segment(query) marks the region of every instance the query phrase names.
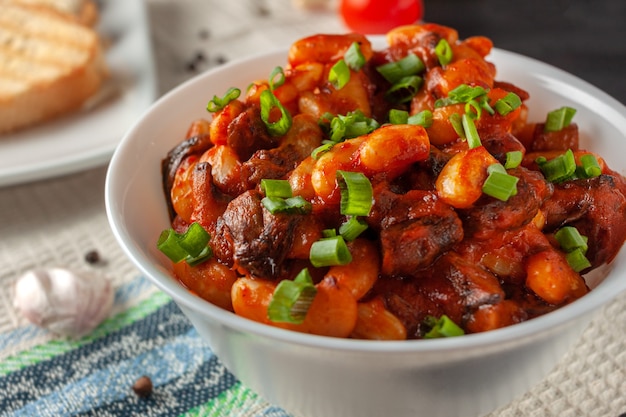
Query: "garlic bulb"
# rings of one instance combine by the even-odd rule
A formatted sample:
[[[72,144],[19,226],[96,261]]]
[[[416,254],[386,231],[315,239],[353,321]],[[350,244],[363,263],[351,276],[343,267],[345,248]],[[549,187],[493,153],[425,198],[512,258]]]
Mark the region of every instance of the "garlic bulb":
[[[111,283],[106,279],[97,275],[84,272],[79,273],[60,268],[38,269],[27,272],[18,279],[15,286],[14,305],[28,321],[36,325],[57,334],[72,337],[79,337],[84,336],[100,324],[109,314],[113,306],[114,293]]]

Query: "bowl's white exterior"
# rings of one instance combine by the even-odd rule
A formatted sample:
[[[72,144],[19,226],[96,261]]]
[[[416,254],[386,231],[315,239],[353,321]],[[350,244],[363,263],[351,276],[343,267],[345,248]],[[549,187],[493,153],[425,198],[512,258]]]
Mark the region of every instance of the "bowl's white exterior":
[[[232,85],[245,89],[251,80],[267,78],[274,67],[285,63],[287,51],[277,51],[227,65],[202,75],[180,86],[156,102],[129,131],[116,151],[109,168],[106,185],[107,212],[113,232],[126,253],[141,271],[166,293],[170,294],[217,355],[240,380],[270,401],[301,417],[435,417],[473,417],[482,415],[511,401],[545,376],[578,337],[596,310],[626,288],[626,253],[623,249],[611,265],[588,280],[594,290],[583,298],[553,313],[524,323],[490,332],[448,339],[394,342],[378,342],[336,339],[295,333],[251,322],[214,306],[188,292],[172,276],[169,261],[156,250],[155,243],[161,230],[169,226],[161,185],[160,162],[169,150],[182,139],[191,121],[200,117],[209,117],[203,108],[213,95],[221,96]],[[566,105],[579,109],[575,119],[581,129],[582,145],[604,156],[610,167],[626,173],[626,109],[618,102],[594,87],[560,70],[522,56],[495,49],[489,57],[498,67],[498,79],[513,82],[531,92],[530,119],[540,121],[549,110]]]
[[[183,311],[229,369],[246,384],[272,403],[279,404],[297,416],[308,417],[379,417],[383,416],[406,417],[478,417],[506,404],[544,377],[576,339],[588,322],[587,318],[572,321],[544,332],[505,342],[466,347],[463,342],[446,346],[425,346],[421,349],[397,346],[374,350],[328,346],[323,343],[311,345],[299,340],[278,340],[270,335],[247,332],[207,318],[204,314],[180,304]]]

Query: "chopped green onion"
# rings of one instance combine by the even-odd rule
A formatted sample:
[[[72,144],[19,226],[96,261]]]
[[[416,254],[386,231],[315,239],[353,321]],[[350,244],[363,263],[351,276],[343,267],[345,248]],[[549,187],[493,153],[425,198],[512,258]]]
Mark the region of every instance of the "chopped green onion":
[[[349,68],[355,71],[359,71],[365,64],[366,60],[360,49],[360,44],[357,42],[353,42],[344,55],[344,59]]]
[[[406,103],[412,100],[419,90],[423,82],[422,77],[415,75],[411,76],[408,76],[401,79],[392,85],[390,89],[385,94],[385,98],[392,103]]]
[[[366,121],[351,121],[344,125],[344,131],[343,138],[353,138],[367,134],[374,130],[373,126]],[[374,125],[378,127],[378,124]]]
[[[587,268],[591,266],[590,262],[583,252],[581,248],[578,248],[566,254],[566,259],[571,268],[577,272],[580,272]]]
[[[241,90],[237,88],[231,87],[225,94],[222,98],[215,96],[209,101],[206,108],[209,113],[217,112],[221,110],[225,107],[231,102],[235,100],[240,96]]]
[[[396,109],[391,109],[389,112],[389,121],[390,123],[395,125],[402,124],[406,124],[408,123],[409,113],[408,111]]]
[[[330,70],[328,79],[331,84],[338,90],[342,89],[349,81],[351,76],[350,69],[344,59],[340,59],[342,60],[337,61]]]
[[[207,246],[210,240],[210,236],[202,226],[199,223],[195,222],[188,227],[187,231],[178,237],[178,242],[181,248],[183,248],[187,253],[193,257],[197,257]]]
[[[287,198],[292,197],[293,193],[289,181],[285,180],[273,179],[262,179],[260,183],[261,188],[267,197],[272,197]]]
[[[461,115],[457,113],[454,113],[449,116],[449,120],[453,128],[459,137],[460,138],[466,138],[465,133],[463,127],[462,119]]]
[[[576,112],[576,109],[566,106],[560,108],[552,111],[548,113],[545,124],[544,129],[547,132],[552,132],[559,131],[566,127],[570,125],[572,119]]]
[[[505,174],[507,174],[506,168],[501,164],[499,163],[495,163],[488,166],[487,169],[488,174],[489,174],[495,171],[495,172],[499,172]]]
[[[489,103],[488,96],[486,95],[481,98],[480,97],[479,103],[482,110],[487,111],[490,115],[494,115],[495,114],[495,110],[493,109]]]
[[[576,228],[572,226],[564,226],[557,231],[554,236],[561,248],[567,252],[570,252],[576,249],[581,249],[584,255],[588,249],[587,240],[584,236],[582,236]]]
[[[576,163],[575,158],[571,149],[570,149],[564,153],[550,160],[542,161],[541,162],[537,161],[540,169],[548,181],[553,182],[561,182],[569,179],[576,173]]]
[[[323,128],[328,125],[330,124],[331,120],[335,117],[336,117],[333,113],[329,112],[325,112],[318,120],[318,124]]]
[[[280,136],[285,135],[292,125],[292,117],[288,111],[270,90],[265,90],[260,94],[261,114],[261,118],[271,136]],[[279,120],[275,122],[270,122],[270,117],[271,111],[275,108],[280,109],[281,116]]]
[[[435,48],[435,53],[438,59],[441,66],[446,66],[452,61],[453,55],[452,49],[450,45],[446,39],[440,39]]]
[[[438,99],[435,103],[435,107],[441,107],[454,104],[465,103],[469,102],[469,101],[478,99],[482,97],[486,97],[487,91],[482,87],[478,86],[472,87],[465,84],[461,84],[449,92],[447,98]]]
[[[277,197],[264,197],[261,201],[264,207],[272,214],[286,211],[287,207],[284,199]]]
[[[392,84],[396,83],[405,77],[418,74],[425,70],[425,66],[422,60],[413,53],[409,53],[407,56],[398,61],[387,63],[375,68],[386,80]]]
[[[487,94],[487,90],[482,87],[478,86],[470,86],[466,84],[461,84],[452,90],[448,93],[448,97],[455,101],[456,103],[467,102],[471,100],[476,99]]]
[[[157,242],[157,248],[167,256],[172,262],[177,263],[186,260],[192,267],[208,259],[212,256],[212,251],[208,244],[210,240],[210,236],[200,224],[195,222],[190,225],[185,233],[179,235],[172,228],[165,230],[161,233]]]
[[[317,292],[308,269],[304,268],[293,280],[284,280],[280,281],[275,290],[268,306],[267,314],[270,321],[277,322],[283,322],[297,324],[301,324],[304,320],[313,301]]]
[[[336,117],[331,120],[330,125],[330,137],[331,141],[337,143],[343,140],[346,136],[346,129],[347,119],[340,117]]]
[[[322,154],[328,152],[335,144],[335,142],[329,142],[321,145],[316,148],[312,151],[311,156],[312,158],[317,160]]]
[[[279,87],[283,85],[286,80],[286,79],[283,68],[277,65],[271,73],[269,79],[269,86],[271,91],[274,91],[274,89]]]
[[[310,250],[309,259],[311,263],[314,267],[321,267],[337,265],[346,265],[352,261],[352,257],[343,237],[340,235],[331,237],[323,238],[313,243]]]
[[[511,169],[516,168],[520,165],[523,159],[523,153],[520,151],[510,151],[506,153],[506,159],[504,167],[507,169]]]
[[[368,216],[371,209],[373,198],[373,191],[372,186],[369,180],[363,173],[338,170],[337,175],[341,192],[340,211],[342,215],[363,216]]]
[[[517,184],[519,180],[517,177],[508,174],[498,169],[492,169],[482,187],[483,193],[490,196],[498,199],[502,201],[506,201],[511,197],[517,194]],[[492,167],[497,166],[504,168],[499,164],[493,164]]]
[[[375,119],[366,117],[360,110],[356,110],[345,115],[336,115],[330,122],[330,131],[329,135],[331,140],[336,143],[343,141],[345,139],[353,138],[365,135],[380,127],[379,123]]]
[[[351,216],[346,222],[342,223],[339,229],[339,234],[344,237],[345,241],[352,241],[356,239],[360,234],[367,230],[368,226],[366,222],[362,219],[355,216]]]
[[[563,154],[549,161],[543,156],[537,157],[535,161],[543,173],[547,180],[555,183],[576,179],[587,179],[596,177],[602,174],[602,170],[596,157],[592,154],[585,154],[580,157],[581,166],[577,166],[572,149],[570,149]]]
[[[376,129],[380,126],[377,121],[373,119],[361,120],[350,120],[344,119],[347,123],[345,124],[344,133],[344,138],[353,138],[365,135],[371,132]]]
[[[296,196],[288,198],[270,197],[265,197],[260,201],[266,209],[272,214],[280,213],[299,214],[304,214],[310,212],[312,205],[301,196]]]
[[[465,112],[475,119],[479,119],[484,111],[492,115],[496,113],[489,103],[489,98],[485,89],[479,86],[471,87],[465,84],[462,84],[450,91],[447,97],[438,99],[435,102],[435,108],[458,104],[465,104]]]
[[[522,102],[519,96],[513,92],[509,92],[506,96],[496,101],[495,106],[496,111],[501,115],[505,116],[516,109],[521,106]]]
[[[337,236],[337,232],[336,230],[331,228],[332,229],[324,229],[322,232],[322,234],[323,238],[328,238]]]
[[[414,115],[409,115],[408,111],[396,109],[391,109],[389,113],[389,122],[392,124],[404,124],[419,125],[425,127],[431,127],[433,120],[433,116],[431,110],[424,110]]]
[[[424,110],[420,112],[409,117],[407,123],[413,125],[419,125],[425,128],[432,126],[433,120],[433,113],[429,110]]]
[[[488,92],[482,87],[478,86],[472,87],[466,84],[462,84],[457,87],[453,89],[448,93],[448,97],[454,100],[458,103],[465,103],[471,100],[477,99],[479,97],[484,96]]]
[[[581,156],[580,160],[581,162],[581,167],[584,174],[584,178],[593,178],[601,175],[602,171],[597,159],[593,154],[586,154]]]
[[[466,114],[470,117],[475,120],[480,119],[480,118],[482,114],[482,109],[481,105],[478,100],[473,99],[468,101],[465,105],[465,114]]]
[[[172,229],[162,230],[157,243],[157,248],[167,256],[172,262],[177,263],[185,259],[189,255],[187,251],[180,246],[178,240],[178,234]]]
[[[450,337],[460,336],[465,334],[463,330],[446,315],[444,314],[438,320],[435,316],[430,316],[426,317],[425,321],[427,326],[431,327],[431,330],[424,335],[424,338],[429,339],[433,338]]]
[[[293,196],[295,197],[285,198],[285,202],[288,208],[288,212],[292,212],[304,214],[310,212],[312,207],[311,203],[306,200],[301,196]]]
[[[209,259],[213,256],[213,252],[210,246],[205,246],[203,250],[196,256],[188,256],[186,259],[187,264],[188,264],[193,267],[198,265]]]
[[[468,142],[469,149],[475,148],[481,146],[481,142],[473,119],[466,113],[462,115],[461,120],[463,128],[463,131]]]

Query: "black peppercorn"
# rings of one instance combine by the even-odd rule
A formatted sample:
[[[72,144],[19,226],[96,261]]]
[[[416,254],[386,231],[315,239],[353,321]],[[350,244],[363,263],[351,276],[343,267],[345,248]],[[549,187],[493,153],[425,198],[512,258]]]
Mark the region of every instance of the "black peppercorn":
[[[137,379],[132,388],[136,395],[141,398],[148,398],[151,394],[153,389],[153,385],[151,379],[147,376],[143,376]]]
[[[96,250],[91,250],[85,254],[85,261],[90,264],[96,264],[100,262],[100,256],[98,251]]]

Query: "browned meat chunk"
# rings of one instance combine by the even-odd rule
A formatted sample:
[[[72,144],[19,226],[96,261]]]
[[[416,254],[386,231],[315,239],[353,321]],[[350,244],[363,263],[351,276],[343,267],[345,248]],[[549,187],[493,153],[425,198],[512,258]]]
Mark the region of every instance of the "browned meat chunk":
[[[192,219],[199,223],[212,233],[214,233],[215,223],[221,214],[223,213],[231,199],[230,197],[220,192],[214,184],[211,172],[211,166],[205,162],[200,162],[195,165],[193,170],[191,179],[192,185],[194,206],[193,210]]]
[[[443,274],[451,283],[456,292],[463,299],[463,305],[468,312],[473,310],[484,304],[494,304],[500,301],[504,298],[504,293],[497,278],[492,274],[479,266],[468,261],[454,252],[450,251],[444,255],[432,269],[434,274]]]
[[[194,155],[200,155],[209,148],[213,146],[208,133],[205,133],[193,136],[181,142],[168,152],[167,156],[162,160],[161,167],[163,191],[165,195],[169,213],[172,220],[175,217],[176,213],[173,207],[171,199],[171,193],[177,171],[182,161],[189,156]]]
[[[469,262],[454,252],[448,252],[430,267],[406,279],[380,279],[374,291],[384,297],[387,308],[403,322],[410,338],[423,337],[424,321],[427,316],[439,317],[444,314],[451,318],[454,322],[462,325],[468,320],[473,320],[474,313],[485,306],[497,305],[504,300],[505,295],[496,277],[480,267]]]
[[[519,151],[525,152],[525,149],[523,145],[516,137],[509,133],[504,133],[502,134],[495,134],[481,137],[481,141],[483,145],[489,152],[492,155],[500,162],[504,164],[506,161],[506,152]]]
[[[415,271],[427,266],[456,243],[461,241],[463,237],[462,223],[452,208],[437,198],[434,192],[415,190],[402,194],[393,193],[384,184],[376,188],[374,195],[374,205],[368,221],[373,228],[380,231],[382,258],[381,272],[385,275],[413,275]]]
[[[510,174],[518,177],[517,194],[507,201],[503,201],[487,196],[483,196],[474,207],[463,211],[461,216],[466,227],[465,235],[480,239],[488,238],[494,233],[520,228],[532,220],[545,200],[552,194],[553,185],[547,182],[540,173],[528,170],[522,167],[510,171]]]
[[[623,237],[626,233],[626,198],[623,192],[624,187],[619,178],[609,175],[602,175],[595,178],[570,181],[555,185],[554,196],[547,201],[542,208],[546,216],[548,230],[568,225],[576,227],[581,234],[588,237],[589,248],[586,255],[594,268],[612,260],[623,244]]]
[[[558,131],[545,132],[545,123],[537,123],[533,135],[533,140],[531,148],[529,151],[539,151],[560,150],[565,151],[569,149],[575,151],[579,149],[579,137],[577,124],[573,123]]]
[[[269,149],[277,146],[279,142],[279,138],[271,136],[268,132],[266,127],[260,116],[260,108],[256,106],[252,106],[237,116],[228,126],[228,130],[227,143],[237,155],[240,161],[244,161],[250,158],[258,149]]]
[[[232,263],[240,272],[257,277],[270,278],[277,278],[282,276],[286,271],[287,266],[284,261],[292,246],[294,237],[294,230],[302,219],[302,215],[288,214],[272,214],[265,210],[261,202],[263,195],[256,191],[247,191],[236,198],[229,204],[224,213],[218,220],[216,230],[217,236],[215,240],[223,246],[213,249],[222,262]],[[232,253],[232,259],[227,258]]]
[[[279,179],[284,177],[290,172],[317,147],[321,144],[323,133],[317,122],[312,116],[301,114],[294,117],[292,126],[288,133],[283,137],[279,146],[275,148],[258,150],[242,166],[242,177],[247,183],[247,188],[252,189],[263,179]]]

